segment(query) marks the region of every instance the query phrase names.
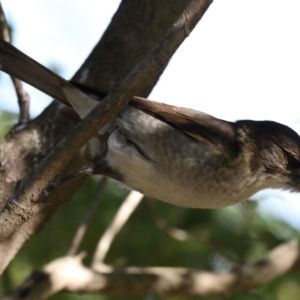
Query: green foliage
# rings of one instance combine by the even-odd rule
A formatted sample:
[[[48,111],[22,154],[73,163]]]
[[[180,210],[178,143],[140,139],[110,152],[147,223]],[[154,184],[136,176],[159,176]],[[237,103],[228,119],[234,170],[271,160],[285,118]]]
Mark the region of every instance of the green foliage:
[[[0,141],[2,141],[5,135],[11,127],[17,123],[18,118],[16,114],[14,114],[4,111],[0,110]]]

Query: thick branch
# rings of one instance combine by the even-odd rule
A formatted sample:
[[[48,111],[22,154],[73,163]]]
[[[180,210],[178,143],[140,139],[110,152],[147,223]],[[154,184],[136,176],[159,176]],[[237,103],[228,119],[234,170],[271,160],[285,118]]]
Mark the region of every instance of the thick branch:
[[[97,106],[94,110],[71,131],[49,154],[42,162],[32,176],[25,181],[21,188],[10,200],[5,207],[0,216],[0,241],[7,237],[24,222],[37,212],[40,206],[36,204],[40,194],[77,152],[93,135],[120,111],[135,94],[155,75],[159,74],[167,62],[197,23],[201,18],[213,0],[193,0],[187,7],[183,13],[154,48],[130,74],[126,77],[124,81],[101,102]]]
[[[3,298],[3,300],[31,300],[44,299],[62,290],[73,292],[96,293],[118,295],[144,295],[148,294],[167,295],[203,296],[216,295],[229,295],[235,293],[249,290],[263,285],[273,280],[282,275],[299,268],[300,249],[297,243],[293,241],[281,245],[272,250],[266,257],[250,265],[246,265],[227,272],[210,272],[181,268],[166,268],[162,267],[144,268],[129,268],[121,270],[114,270],[103,273],[99,273],[83,266],[81,262],[82,257],[64,257],[56,260],[47,265],[41,270],[35,273],[28,279],[16,290],[8,296]]]

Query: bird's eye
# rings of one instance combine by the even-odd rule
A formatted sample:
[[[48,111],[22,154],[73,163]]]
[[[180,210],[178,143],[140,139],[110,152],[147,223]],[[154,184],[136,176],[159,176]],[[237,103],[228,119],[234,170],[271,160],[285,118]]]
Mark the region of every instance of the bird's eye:
[[[282,148],[281,148],[285,155],[286,155],[287,161],[287,167],[290,169],[300,169],[300,162],[295,156],[291,155],[291,153]]]
[[[296,169],[300,168],[300,164],[299,160],[292,156],[293,155],[288,154],[287,156],[288,166],[292,169]]]

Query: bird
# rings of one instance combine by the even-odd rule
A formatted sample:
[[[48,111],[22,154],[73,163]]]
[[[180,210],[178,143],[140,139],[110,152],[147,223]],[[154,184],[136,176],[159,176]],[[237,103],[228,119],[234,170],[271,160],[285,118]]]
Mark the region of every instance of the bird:
[[[288,126],[272,121],[239,120],[232,122],[219,119],[205,113],[187,108],[178,107],[148,100],[140,97],[134,97],[112,122],[116,124],[109,134],[107,140],[107,152],[101,156],[101,145],[97,137],[89,141],[89,150],[94,163],[93,172],[114,178],[130,189],[136,190],[148,196],[177,206],[193,208],[216,208],[228,206],[247,199],[260,190],[268,188],[300,192],[300,136]],[[92,87],[66,80],[40,64],[7,42],[0,40],[0,70],[18,78],[65,104],[71,106],[80,117],[84,118],[98,103],[97,98],[103,98],[103,93]],[[102,135],[107,128],[99,131]]]

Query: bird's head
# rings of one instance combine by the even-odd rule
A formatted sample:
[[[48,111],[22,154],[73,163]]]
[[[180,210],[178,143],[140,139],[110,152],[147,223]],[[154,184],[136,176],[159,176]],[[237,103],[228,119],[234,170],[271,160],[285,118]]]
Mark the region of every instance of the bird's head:
[[[259,172],[262,176],[261,180],[265,180],[266,188],[280,188],[300,192],[300,137],[296,132],[287,126],[273,121],[258,121],[244,120],[237,122],[237,134],[241,149],[250,167],[252,172]]]

